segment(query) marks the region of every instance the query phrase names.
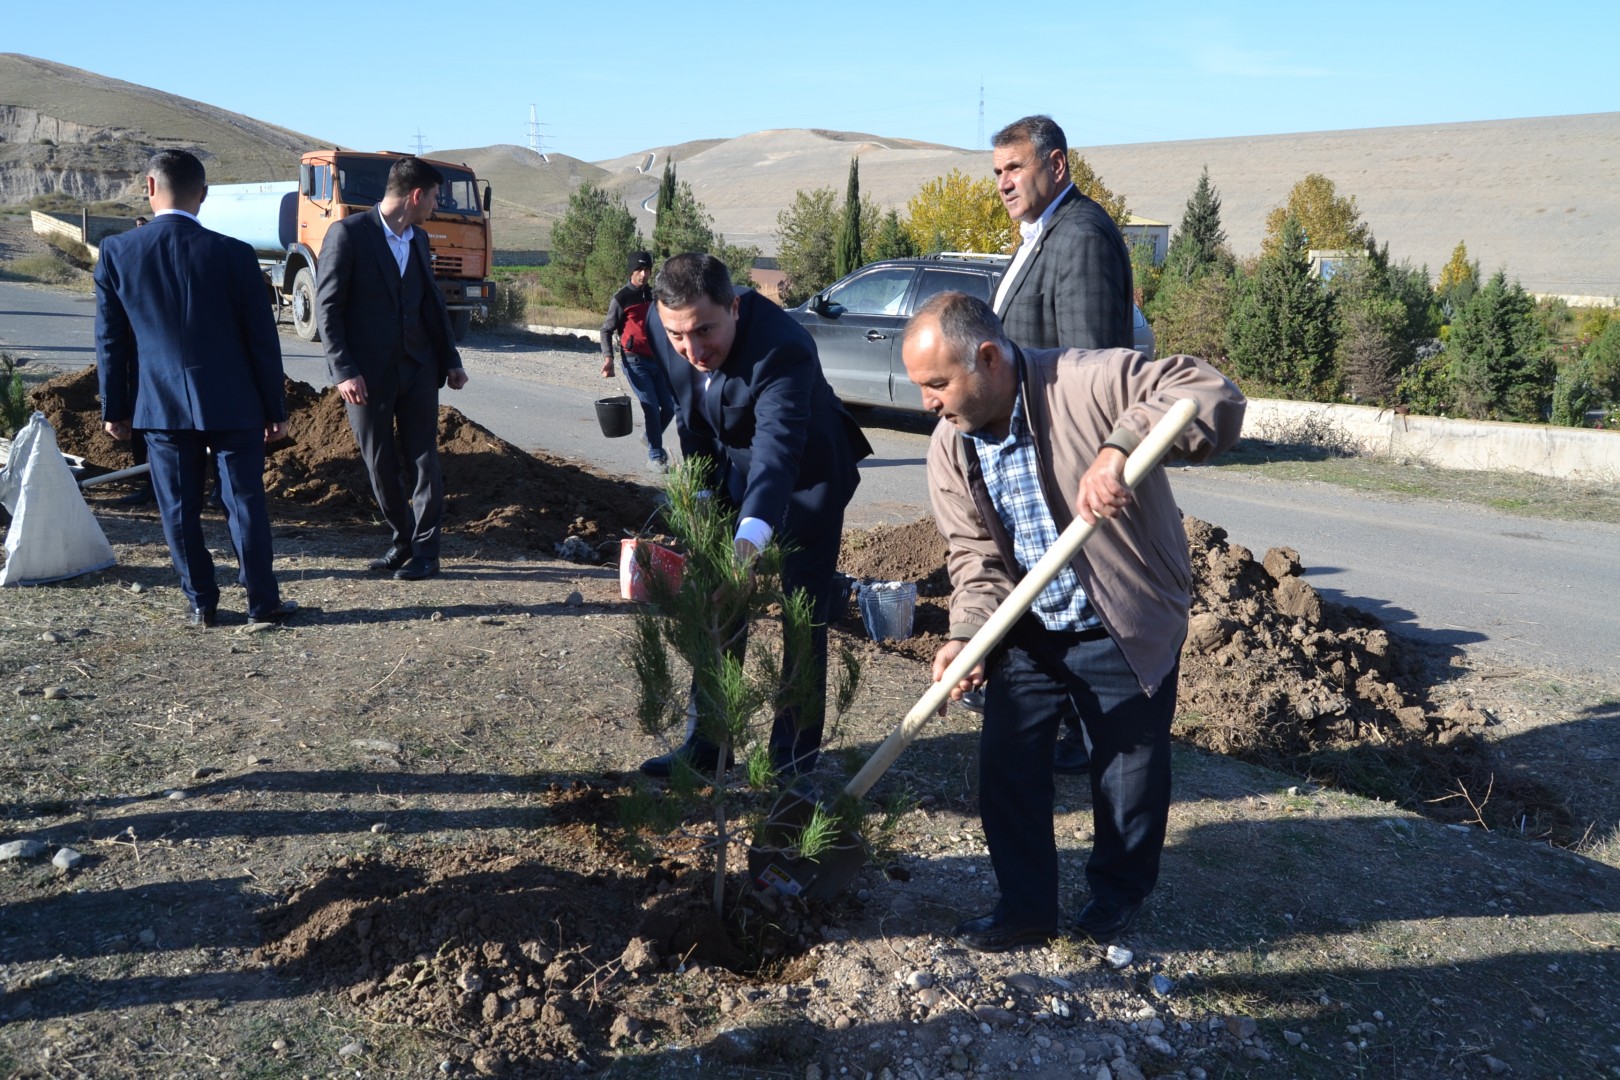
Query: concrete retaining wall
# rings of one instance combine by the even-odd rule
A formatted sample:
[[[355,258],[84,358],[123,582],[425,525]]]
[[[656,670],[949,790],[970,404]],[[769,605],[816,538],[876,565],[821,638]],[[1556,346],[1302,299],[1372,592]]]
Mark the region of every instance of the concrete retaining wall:
[[[1620,482],[1620,431],[1512,423],[1471,421],[1402,414],[1370,407],[1254,398],[1249,404],[1243,436],[1286,442],[1311,427],[1353,443],[1362,452],[1381,457],[1419,461],[1438,467],[1472,470],[1516,471],[1590,482]]]
[[[31,211],[32,230],[38,235],[49,236],[53,235],[85,244],[90,250],[93,259],[99,257],[99,243],[108,236],[126,231],[134,227],[133,219],[127,217],[48,213],[39,211]]]

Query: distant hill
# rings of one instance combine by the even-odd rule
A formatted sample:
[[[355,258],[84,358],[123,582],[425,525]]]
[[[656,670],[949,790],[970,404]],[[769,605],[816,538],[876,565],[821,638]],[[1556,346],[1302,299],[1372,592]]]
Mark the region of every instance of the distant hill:
[[[1393,255],[1439,270],[1460,239],[1487,274],[1502,266],[1532,291],[1570,295],[1620,296],[1620,112],[1590,115],[1079,148],[1113,191],[1125,195],[1133,213],[1177,225],[1204,164],[1221,197],[1223,223],[1233,248],[1240,256],[1258,250],[1267,212],[1283,203],[1291,186],[1312,171],[1332,178],[1340,194],[1352,196],[1380,242],[1388,242]],[[713,144],[676,161],[679,178],[690,181],[729,240],[774,249],[775,216],[798,189],[831,186],[841,195],[852,153],[860,156],[862,190],[883,206],[902,207],[923,182],[957,167],[972,176],[990,175],[990,153],[906,141],[809,130],[764,131]],[[646,154],[599,163],[616,175]]]
[[[1533,292],[1569,295],[1620,296],[1620,112],[1587,115],[1080,148],[1095,169],[1136,214],[1176,225],[1204,164],[1221,197],[1223,224],[1238,255],[1257,251],[1267,214],[1307,172],[1322,172],[1356,202],[1377,237],[1394,255],[1438,270],[1461,239],[1488,274],[1501,266]],[[860,157],[862,190],[881,206],[902,208],[923,183],[956,167],[973,176],[990,174],[990,153],[899,138],[815,129],[784,129],[656,147],[597,163],[507,145],[433,152],[434,157],[465,162],[494,186],[496,248],[521,256],[547,247],[550,228],[579,184],[588,179],[622,196],[649,237],[655,219],[646,206],[669,159],[695,190],[728,240],[774,253],[776,217],[798,190],[829,186],[842,193],[851,156]],[[332,143],[180,97],[25,55],[0,54],[0,203],[19,203],[41,192],[62,191],[91,200],[129,195],[149,153],[165,145],[198,150],[215,182],[288,178],[301,151]]]
[[[20,203],[37,194],[61,191],[90,201],[130,195],[148,159],[155,150],[172,147],[192,150],[202,157],[214,183],[295,177],[297,158],[304,150],[324,144],[321,140],[185,98],[45,60],[5,52],[0,55],[0,203]]]

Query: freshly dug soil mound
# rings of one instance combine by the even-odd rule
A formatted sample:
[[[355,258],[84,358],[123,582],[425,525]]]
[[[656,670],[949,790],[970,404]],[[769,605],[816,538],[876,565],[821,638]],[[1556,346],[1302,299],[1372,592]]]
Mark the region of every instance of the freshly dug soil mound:
[[[656,987],[657,974],[682,970],[703,1008],[712,1004],[719,986],[751,960],[744,945],[776,958],[820,940],[816,927],[778,908],[762,919],[758,897],[739,897],[732,907],[750,907],[749,935],[721,922],[703,898],[708,887],[707,859],[639,864],[610,839],[627,787],[576,783],[552,786],[543,796],[549,828],[532,831],[518,852],[491,845],[423,849],[341,858],[317,879],[260,915],[266,939],[256,958],[284,975],[344,992],[376,1022],[431,1030],[451,1037],[450,1056],[479,1075],[550,1077],[597,1059],[618,1044],[652,1045],[690,1028],[683,1005]],[[799,978],[801,964],[776,962],[785,978]]]
[[[446,490],[446,522],[451,532],[509,546],[552,553],[552,547],[572,534],[601,546],[640,529],[654,510],[654,491],[632,482],[601,476],[545,454],[530,454],[501,439],[451,407],[441,405],[439,446]],[[368,522],[377,512],[342,401],[333,388],[323,391],[289,380],[285,387],[289,416],[289,439],[268,449],[264,480],[275,520]],[[33,392],[34,407],[44,412],[55,429],[60,448],[108,471],[133,465],[128,443],[117,443],[102,430],[94,368],[53,378]]]
[[[1563,843],[1574,842],[1572,819],[1562,802],[1539,783],[1507,774],[1478,734],[1490,718],[1466,705],[1439,712],[1431,705],[1432,658],[1423,648],[1389,634],[1374,616],[1326,601],[1304,580],[1299,554],[1288,548],[1271,549],[1258,563],[1246,548],[1228,543],[1225,530],[1188,516],[1184,521],[1195,580],[1188,637],[1182,651],[1176,735],[1204,749],[1307,775],[1453,822],[1482,821],[1491,827],[1508,826]],[[944,563],[944,542],[930,519],[910,525],[846,532],[839,565],[852,579],[911,580],[920,586],[914,637],[876,645],[928,662],[947,634],[949,584]],[[852,609],[839,628],[864,637],[859,614]]]

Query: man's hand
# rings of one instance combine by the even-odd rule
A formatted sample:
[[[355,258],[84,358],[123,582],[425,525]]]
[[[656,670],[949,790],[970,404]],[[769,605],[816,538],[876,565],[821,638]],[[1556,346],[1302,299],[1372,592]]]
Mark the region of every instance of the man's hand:
[[[363,376],[357,376],[337,383],[337,389],[343,401],[350,404],[362,405],[366,404],[368,399],[366,383]]]
[[[602,378],[609,379],[614,377],[615,372],[614,363],[614,359],[612,355],[604,355],[601,371]]]
[[[452,390],[459,390],[465,386],[468,382],[469,378],[465,370],[459,366],[450,369],[447,375],[447,386]]]
[[[132,435],[132,425],[129,420],[122,421],[109,421],[104,423],[104,430],[113,438],[118,441],[128,441]]]
[[[932,680],[936,682],[941,680],[950,664],[955,660],[968,643],[962,640],[949,640],[936,653],[932,668]],[[949,692],[949,700],[960,700],[963,695],[982,686],[985,680],[985,670],[982,661],[972,668]],[[942,704],[941,715],[945,711]]]
[[[288,424],[286,420],[266,423],[264,430],[264,440],[267,444],[278,441],[286,436]]]
[[[1132,501],[1132,492],[1124,483],[1125,452],[1110,446],[1101,449],[1093,463],[1081,478],[1076,508],[1082,519],[1089,524],[1095,524],[1098,517],[1111,518]]]

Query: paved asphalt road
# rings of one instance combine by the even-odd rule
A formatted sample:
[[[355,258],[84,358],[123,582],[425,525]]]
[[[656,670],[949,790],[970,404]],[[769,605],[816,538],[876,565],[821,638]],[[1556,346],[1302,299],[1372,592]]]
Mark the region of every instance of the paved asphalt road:
[[[1330,598],[1355,604],[1405,632],[1459,647],[1478,661],[1595,674],[1620,686],[1620,527],[1526,519],[1460,504],[1365,495],[1326,485],[1280,483],[1203,468],[1175,470],[1172,481],[1185,511],[1227,528],[1231,538],[1261,556],[1269,546],[1287,545],[1299,551],[1312,584]],[[561,352],[515,339],[484,338],[468,356],[473,383],[444,399],[514,444],[590,462],[598,467],[637,475],[644,452],[635,439],[602,440],[591,404],[603,393],[591,352]],[[853,526],[912,521],[928,511],[923,463],[929,425],[924,419],[879,410],[861,415],[877,454],[863,465],[863,484],[847,520]],[[90,296],[0,282],[0,349],[43,365],[75,368],[93,362],[93,301]],[[319,347],[282,335],[287,374],[317,386],[327,382]]]

